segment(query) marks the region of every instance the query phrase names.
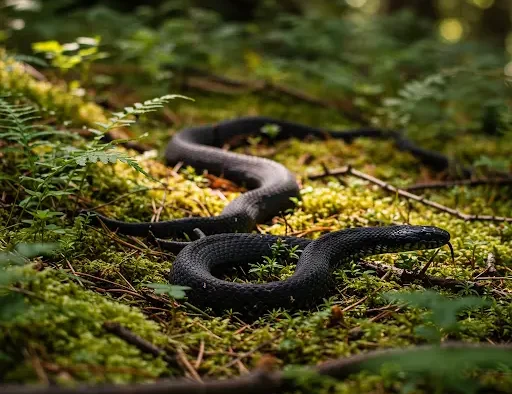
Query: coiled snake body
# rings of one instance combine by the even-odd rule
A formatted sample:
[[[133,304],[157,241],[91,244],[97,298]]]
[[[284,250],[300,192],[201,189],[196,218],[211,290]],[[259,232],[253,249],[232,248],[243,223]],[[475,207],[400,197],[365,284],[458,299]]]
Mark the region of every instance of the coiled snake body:
[[[263,126],[273,124],[279,127],[278,140],[293,137],[303,139],[309,136],[338,138],[350,142],[355,138],[364,137],[393,140],[399,149],[410,152],[424,164],[437,170],[446,169],[451,162],[444,155],[417,146],[397,132],[371,128],[343,131],[327,131],[299,124],[262,117],[248,117],[222,122],[216,125],[188,128],[174,136],[168,145],[165,154],[166,161],[171,164],[181,161],[200,170],[206,170],[246,186],[250,190],[227,205],[220,215],[213,217],[196,217],[151,223],[126,223],[97,214],[93,220],[101,220],[111,229],[127,235],[144,236],[152,235],[158,239],[162,247],[179,253],[173,267],[171,278],[172,283],[189,286],[188,298],[196,304],[211,306],[219,310],[225,309],[258,311],[274,307],[299,307],[318,300],[326,290],[330,271],[344,260],[373,254],[439,247],[449,242],[449,233],[436,227],[398,226],[349,229],[328,234],[313,242],[300,238],[282,237],[290,246],[299,245],[303,252],[294,275],[285,281],[262,284],[239,284],[220,280],[211,274],[212,269],[221,263],[240,264],[259,259],[270,250],[277,237],[252,234],[232,234],[249,232],[258,224],[293,206],[290,197],[298,197],[299,189],[294,175],[279,163],[266,159],[226,151],[220,148],[233,139],[260,133]],[[196,228],[207,236],[192,243],[162,240],[171,237],[193,236]]]

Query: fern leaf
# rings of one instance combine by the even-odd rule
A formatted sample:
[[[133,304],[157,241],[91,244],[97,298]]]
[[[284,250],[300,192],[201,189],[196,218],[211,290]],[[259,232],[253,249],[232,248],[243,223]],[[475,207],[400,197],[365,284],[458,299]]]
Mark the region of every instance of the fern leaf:
[[[186,96],[174,94],[171,94],[144,101],[144,103],[136,103],[130,107],[125,107],[123,112],[113,112],[108,124],[96,122],[99,127],[102,128],[104,133],[114,128],[121,127],[128,127],[136,121],[131,119],[130,116],[139,116],[150,112],[154,112],[172,100],[179,98],[193,101],[193,99]]]

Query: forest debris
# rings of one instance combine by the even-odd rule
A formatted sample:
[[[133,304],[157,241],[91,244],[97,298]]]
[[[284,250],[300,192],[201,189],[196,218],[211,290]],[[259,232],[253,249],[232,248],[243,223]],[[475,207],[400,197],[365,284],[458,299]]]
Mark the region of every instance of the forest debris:
[[[202,382],[201,378],[196,370],[189,361],[186,355],[183,350],[179,347],[177,349],[177,359],[179,362],[197,382]]]
[[[392,273],[396,276],[393,278],[401,284],[408,283],[421,282],[423,286],[428,287],[438,286],[439,287],[455,291],[463,287],[470,287],[480,294],[484,294],[487,290],[493,295],[499,297],[512,297],[512,293],[506,291],[490,288],[474,281],[464,281],[451,278],[444,278],[436,277],[424,274],[422,275],[418,272],[399,268],[383,264],[364,261],[359,261],[358,264],[365,269],[370,270],[374,270],[378,276]]]
[[[298,160],[298,164],[303,165],[308,165],[314,160],[315,156],[308,152],[301,155]]]
[[[280,95],[287,96],[299,101],[324,108],[336,110],[343,114],[345,118],[363,125],[369,124],[369,120],[364,117],[356,109],[350,99],[343,100],[329,101],[311,95],[303,91],[288,86],[265,80],[251,81],[239,80],[213,74],[204,70],[192,69],[188,69],[189,76],[184,79],[184,84],[189,87],[210,92],[220,93],[232,95],[251,93],[277,93]],[[195,74],[195,76],[190,76],[190,74]]]
[[[244,374],[249,373],[249,371],[247,367],[245,366],[241,360],[237,360],[236,364],[238,368],[240,374]],[[229,348],[229,353],[236,355],[231,346]]]
[[[494,186],[501,185],[512,185],[512,176],[508,178],[496,178],[474,179],[470,179],[447,181],[433,182],[423,183],[419,183],[404,187],[403,190],[410,191],[414,190],[437,189],[449,188],[457,186],[471,186],[490,185]]]
[[[326,327],[328,328],[333,327],[339,324],[339,323],[343,324],[344,322],[344,313],[342,309],[337,305],[333,305],[331,308],[331,314],[327,323]]]
[[[435,257],[438,253],[440,249],[438,248],[430,258],[427,263],[423,266],[418,274],[420,276],[424,276],[427,270],[433,262],[433,261]]]
[[[485,274],[489,277],[495,277],[497,274],[497,270],[495,266],[496,260],[495,255],[492,253],[488,253],[487,260],[487,265],[485,270],[481,273],[477,275],[474,279],[481,279]]]
[[[254,348],[242,354],[236,358],[232,360],[226,364],[217,368],[211,370],[208,374],[210,374],[214,372],[218,369],[225,369],[229,368],[245,358],[246,358],[252,355],[257,351],[266,346],[270,344],[275,340],[271,339],[260,344]]]
[[[278,368],[282,361],[278,359],[278,358],[271,354],[265,354],[257,361],[256,365],[256,369],[261,371],[268,372],[274,371]]]
[[[30,362],[34,371],[35,372],[40,383],[45,384],[49,384],[49,380],[44,368],[40,359],[30,344],[24,350],[24,356],[29,359]]]
[[[204,341],[205,340],[201,339],[199,351],[198,355],[194,364],[194,368],[197,370],[200,366],[204,355],[205,345]]]
[[[171,363],[175,363],[175,359],[167,354],[165,351],[157,347],[148,341],[137,335],[127,328],[116,322],[110,322],[106,321],[108,322],[104,322],[103,327],[110,333],[115,335],[124,340],[128,343],[136,347],[143,352],[150,354],[156,357],[162,357],[166,362]]]
[[[308,179],[315,180],[331,176],[351,175],[357,178],[365,180],[380,187],[384,190],[418,202],[435,209],[449,214],[465,221],[488,221],[512,223],[512,217],[505,217],[490,215],[478,215],[466,214],[454,209],[424,198],[423,196],[420,196],[398,188],[370,175],[354,169],[350,165],[332,170],[325,168],[323,173],[309,175]]]
[[[212,174],[206,174],[205,177],[210,181],[209,187],[212,189],[220,189],[225,191],[234,192],[244,192],[248,189],[246,189],[237,185],[233,182],[225,178],[219,177]]]

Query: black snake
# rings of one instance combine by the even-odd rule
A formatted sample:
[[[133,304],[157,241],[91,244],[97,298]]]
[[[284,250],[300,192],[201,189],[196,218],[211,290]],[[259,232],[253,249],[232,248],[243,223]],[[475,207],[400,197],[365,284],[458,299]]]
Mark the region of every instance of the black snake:
[[[127,223],[96,214],[92,220],[97,223],[99,219],[109,228],[123,234],[138,236],[155,236],[162,247],[178,254],[170,277],[172,283],[192,287],[187,295],[193,303],[212,307],[217,310],[229,309],[258,312],[265,309],[279,307],[301,307],[312,303],[324,294],[328,286],[330,272],[342,261],[373,254],[440,247],[449,242],[450,236],[446,231],[434,227],[418,226],[393,226],[356,228],[330,233],[314,241],[299,238],[248,234],[254,227],[293,206],[291,197],[298,197],[299,189],[294,175],[279,163],[266,159],[222,150],[222,146],[237,139],[260,133],[265,125],[277,125],[279,131],[275,139],[316,137],[321,138],[330,137],[350,142],[356,138],[363,137],[393,140],[398,149],[409,152],[426,165],[436,170],[446,170],[451,164],[447,157],[439,153],[421,148],[395,131],[367,128],[343,131],[328,131],[300,124],[263,117],[247,117],[223,122],[213,125],[188,128],[175,135],[168,144],[164,155],[168,164],[183,162],[199,170],[206,170],[245,186],[250,190],[228,204],[220,215],[213,217],[195,217],[158,222]],[[262,284],[239,284],[218,279],[211,274],[213,268],[221,264],[242,264],[260,259],[278,238],[282,238],[291,246],[298,245],[303,251],[294,274],[287,280]],[[166,241],[161,238],[179,238],[185,235],[196,239],[198,234],[206,236],[193,242]]]

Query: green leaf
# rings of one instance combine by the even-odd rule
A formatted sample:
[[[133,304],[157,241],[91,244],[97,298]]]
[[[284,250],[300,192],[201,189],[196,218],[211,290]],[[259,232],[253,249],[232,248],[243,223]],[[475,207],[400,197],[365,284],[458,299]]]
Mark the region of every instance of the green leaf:
[[[446,348],[435,346],[429,348],[412,348],[396,354],[386,354],[363,363],[363,366],[371,371],[379,371],[384,363],[392,363],[398,366],[402,372],[430,373],[439,376],[449,377],[451,375],[456,375],[463,378],[465,370],[477,368],[490,369],[498,369],[504,366],[512,367],[512,355],[509,349],[491,348]]]
[[[80,57],[85,57],[93,55],[97,53],[98,52],[98,48],[96,47],[92,47],[88,48],[79,49],[78,54]]]
[[[25,62],[23,63],[33,64],[44,67],[48,67],[48,63],[44,61],[44,60],[34,56],[19,54],[15,54],[11,57],[15,60],[19,62]]]
[[[166,294],[175,299],[182,299],[186,297],[185,291],[191,289],[190,287],[184,286],[166,284],[156,283],[149,283],[144,286],[154,289],[156,294]]]
[[[16,246],[15,250],[21,255],[27,258],[33,258],[39,256],[44,256],[49,254],[54,251],[58,248],[58,243],[21,243]]]
[[[95,122],[95,124],[99,125],[102,128],[107,129],[109,128],[109,124],[99,122]]]
[[[262,127],[261,130],[262,133],[267,135],[269,138],[274,139],[277,137],[281,130],[279,125],[273,124],[267,124]]]
[[[439,327],[446,330],[450,330],[456,327],[457,319],[457,314],[466,309],[472,309],[489,305],[489,301],[479,297],[472,296],[453,299],[443,296],[431,290],[408,293],[387,293],[383,296],[390,301],[401,301],[406,303],[411,306],[430,309],[432,312],[430,320]]]
[[[21,265],[26,263],[27,259],[33,258],[39,256],[43,256],[47,255],[52,252],[58,248],[58,243],[19,243],[14,249],[14,251],[4,251],[0,252],[0,264],[7,264],[9,263],[17,265]]]

